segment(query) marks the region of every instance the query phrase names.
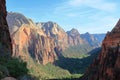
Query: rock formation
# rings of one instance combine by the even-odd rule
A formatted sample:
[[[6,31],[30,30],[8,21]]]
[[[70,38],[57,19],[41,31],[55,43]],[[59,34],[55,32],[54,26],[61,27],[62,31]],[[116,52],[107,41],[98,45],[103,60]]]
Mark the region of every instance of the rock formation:
[[[12,50],[11,41],[10,37],[9,30],[6,19],[7,14],[6,9],[6,5],[5,7],[6,1],[4,0],[0,0],[0,55],[12,54]]]
[[[63,54],[61,54],[63,50],[65,50],[68,46],[68,41],[67,43],[68,38],[67,37],[67,33],[56,23],[50,21],[45,23],[41,23],[42,25],[42,29],[46,34],[48,36],[54,39],[55,50],[57,55],[58,55],[58,57],[62,55]]]
[[[92,34],[97,40],[101,45],[102,43],[102,42],[104,39],[106,35],[107,34],[103,33],[101,34]]]
[[[80,34],[77,29],[75,29],[73,28],[72,30],[67,32],[68,36],[68,44],[71,46],[77,45],[81,45],[81,44],[85,43],[83,39],[81,38]]]
[[[99,47],[101,46],[101,45],[99,41],[96,39],[98,38],[96,38],[91,34],[87,32],[87,33],[81,35],[81,37],[84,41],[85,39],[85,42],[93,47],[96,47],[94,48]]]
[[[72,46],[80,45],[82,44],[89,43],[86,39],[86,41],[82,39],[80,33],[75,29],[71,29],[73,30],[69,31],[66,33],[57,23],[49,21],[49,22],[34,23],[32,20],[27,18],[23,15],[19,13],[10,12],[9,14],[8,12],[7,20],[9,27],[10,32],[12,40],[13,52],[13,56],[20,57],[29,58],[26,56],[28,56],[38,62],[43,64],[47,64],[49,62],[54,62],[54,60],[60,56],[62,56],[62,51],[63,51],[69,47]]]
[[[84,76],[80,79],[83,80],[119,80],[120,78],[120,19],[114,29],[110,32],[108,32],[102,44],[102,51],[100,55],[98,57],[88,69]]]
[[[25,60],[26,59],[28,59],[28,56],[39,63],[43,64],[47,64],[49,62],[54,62],[54,61],[56,57],[56,55],[54,49],[54,42],[53,42],[54,40],[45,34],[43,30],[35,26],[37,25],[33,23],[35,22],[31,22],[33,21],[29,19],[29,20],[21,14],[13,13],[8,13],[8,15],[7,20],[10,28],[12,41],[13,49],[13,55],[11,56],[20,57]],[[11,19],[12,17],[12,21],[11,23]],[[17,22],[15,23],[12,22]]]
[[[8,23],[10,34],[12,34],[24,24],[30,24],[28,19],[23,15],[19,13],[17,13],[9,12],[7,15],[7,21],[10,23]]]
[[[52,38],[56,39],[55,40],[55,45],[60,47],[61,45],[62,49],[66,46],[67,46],[67,35],[65,31],[56,23],[52,22],[47,22],[42,25],[43,32],[44,30],[46,34]]]

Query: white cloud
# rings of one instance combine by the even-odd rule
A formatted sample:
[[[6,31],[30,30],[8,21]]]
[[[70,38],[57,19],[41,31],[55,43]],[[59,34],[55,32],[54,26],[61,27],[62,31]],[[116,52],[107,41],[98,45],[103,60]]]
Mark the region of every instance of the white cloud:
[[[82,5],[86,6],[100,10],[111,12],[116,10],[116,4],[114,3],[107,2],[104,0],[93,0],[95,1],[89,0],[70,0],[67,2],[69,6],[78,7],[80,7]]]
[[[86,32],[87,31],[93,33],[98,33],[110,31],[113,29],[116,24],[118,20],[119,19],[114,17],[108,16],[103,16],[105,17],[98,15],[96,16],[92,16],[90,20],[91,20],[91,22],[86,24],[81,25],[84,26],[82,29],[81,28],[80,26],[80,30],[83,30],[82,31],[82,32]],[[88,26],[89,28],[86,30],[86,29]],[[100,18],[98,17],[100,16]]]
[[[111,2],[107,2],[104,0],[93,0],[95,1],[89,0],[66,0],[66,2],[58,4],[54,10],[54,12],[52,13],[56,14],[60,14],[60,15],[64,14],[64,16],[67,15],[70,17],[73,17],[80,16],[80,14],[84,12],[88,11],[92,10],[90,11],[96,10],[101,11],[108,12],[112,13],[110,12],[115,12],[117,8],[117,4]],[[73,13],[74,11],[74,15],[73,14],[70,13]],[[77,15],[75,15],[75,14],[79,14]]]
[[[79,16],[75,13],[69,13],[65,16],[72,17],[76,17]]]
[[[70,5],[75,6],[80,6],[80,4],[84,3],[85,0],[71,0],[67,3]]]
[[[115,25],[118,19],[116,15],[115,17],[115,12],[117,8],[117,4],[115,3],[109,2],[105,0],[93,0],[95,1],[89,0],[65,0],[68,1],[61,4],[56,7],[55,12],[61,15],[62,14],[64,14],[64,18],[65,17],[69,18],[67,19],[71,21],[73,20],[73,27],[76,26],[79,30],[79,31],[83,33],[84,32],[88,31],[89,32],[95,33],[106,32],[109,30],[110,31]],[[66,24],[68,25],[72,24],[70,23]]]
[[[102,17],[101,21],[105,26],[106,27],[112,27],[113,28],[116,24],[118,20],[118,18],[116,18],[109,16],[107,16],[103,18]]]

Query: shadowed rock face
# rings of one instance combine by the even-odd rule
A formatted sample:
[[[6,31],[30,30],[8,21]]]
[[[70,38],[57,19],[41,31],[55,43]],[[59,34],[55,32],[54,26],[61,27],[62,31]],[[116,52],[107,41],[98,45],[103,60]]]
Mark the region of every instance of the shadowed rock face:
[[[27,18],[23,15],[19,13],[10,12],[7,16],[7,20],[9,27],[10,32],[12,40],[13,52],[13,56],[20,57],[24,57],[24,59],[29,59],[29,57],[40,63],[45,64],[47,64],[49,62],[54,62],[57,57],[62,56],[62,51],[63,51],[68,48],[68,47],[73,46],[79,45],[87,43],[87,41],[84,41],[81,37],[80,33],[75,29],[73,29],[70,31],[69,31],[66,33],[57,23],[49,21],[49,22],[36,23],[36,24],[30,19]]]
[[[56,23],[49,21],[50,22],[41,23],[42,27],[42,29],[45,33],[45,34],[53,39],[54,39],[54,43],[55,51],[58,57],[62,55],[63,54],[61,54],[63,50],[65,50],[68,46],[68,41],[67,43],[68,38],[67,37],[67,33]]]
[[[12,33],[14,32],[19,28],[23,25],[21,24],[30,24],[28,19],[23,15],[19,13],[15,13],[11,12],[7,14],[7,21],[10,23],[8,24],[9,28],[10,34],[14,34]]]
[[[11,40],[10,37],[9,30],[6,19],[7,14],[6,9],[6,4],[5,6],[6,2],[5,0],[0,0],[0,55],[11,54],[12,54]]]
[[[9,26],[10,31],[12,40],[13,51],[13,55],[11,56],[20,57],[24,60],[27,60],[31,58],[39,63],[44,64],[44,65],[50,62],[54,62],[55,58],[57,58],[56,55],[54,48],[55,48],[54,43],[54,39],[51,38],[45,34],[43,30],[36,26],[37,25],[33,23],[35,22],[31,22],[33,21],[28,19],[23,15],[18,13],[8,13],[7,19]],[[12,22],[11,20],[12,18]]]
[[[52,38],[54,38],[54,43],[56,47],[59,47],[64,50],[68,45],[67,42],[67,35],[65,31],[56,23],[52,22],[47,22],[42,24],[42,29],[46,34],[47,35],[51,37]]]
[[[99,56],[88,69],[86,73],[82,78],[82,80],[119,80],[120,78],[120,19],[114,29],[110,32],[108,32],[102,44],[102,51],[100,55]]]
[[[17,32],[12,35],[13,47],[13,54],[14,52],[13,56],[28,58],[26,57],[29,56],[35,60],[39,63],[43,64],[47,64],[49,62],[54,62],[56,56],[55,55],[54,48],[53,39],[50,38],[45,35],[43,35],[45,34],[38,29],[35,29],[33,26],[33,28],[29,25],[25,25],[21,26],[18,30]]]
[[[93,47],[100,47],[101,45],[99,41],[98,42],[97,38],[94,37],[94,36],[87,32],[87,33],[81,35],[81,38],[85,40],[86,43],[87,41],[87,44],[91,45]]]

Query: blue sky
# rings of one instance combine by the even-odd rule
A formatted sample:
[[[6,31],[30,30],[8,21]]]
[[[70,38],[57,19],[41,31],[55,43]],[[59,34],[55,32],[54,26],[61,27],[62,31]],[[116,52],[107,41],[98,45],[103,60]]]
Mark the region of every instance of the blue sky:
[[[58,23],[61,27],[67,31],[73,28],[74,28],[78,29],[80,33],[90,32],[91,33],[106,33],[106,32],[111,30],[115,25],[120,17],[120,10],[119,8],[120,0],[7,0],[7,9],[10,13],[10,11],[14,12],[18,12],[23,14],[27,17],[32,19],[35,22],[43,22],[52,21]]]

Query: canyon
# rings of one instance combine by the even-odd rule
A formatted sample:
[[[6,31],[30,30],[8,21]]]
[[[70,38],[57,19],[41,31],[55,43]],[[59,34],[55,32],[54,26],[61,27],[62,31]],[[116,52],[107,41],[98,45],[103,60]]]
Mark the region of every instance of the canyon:
[[[40,22],[36,23],[32,21],[33,20],[27,18],[23,15],[19,13],[9,12],[7,18],[7,20],[9,27],[11,38],[12,40],[13,52],[12,56],[19,57],[25,60],[26,58],[27,60],[27,56],[29,56],[35,61],[39,63],[44,65],[50,62],[51,63],[53,63],[58,57],[62,56],[62,52],[71,46],[83,45],[85,44],[89,45],[94,48],[100,47],[100,42],[92,35],[88,33],[85,34],[85,35],[81,35],[78,31],[77,29],[73,29],[70,31],[65,32],[57,23],[49,21],[50,22]],[[86,38],[85,37],[86,34],[89,36],[88,39]]]
[[[75,65],[71,67],[72,63],[80,60],[79,64],[83,65],[85,60],[87,61],[84,63],[89,63],[88,60],[91,60],[89,56],[82,59],[77,58],[69,58],[64,56],[63,53],[66,50],[71,47],[73,49],[77,47],[81,49],[82,44],[86,47],[85,45],[89,46],[93,49],[88,50],[88,52],[95,49],[100,47],[102,42],[102,49],[100,53],[96,59],[94,56],[91,59],[95,58],[93,62],[88,68],[83,76],[75,80],[119,80],[120,78],[120,27],[120,19],[118,22],[111,32],[108,32],[105,37],[105,34],[101,34],[103,36],[101,37],[100,38],[100,34],[90,34],[91,33],[80,34],[77,29],[74,29],[74,28],[69,31],[65,32],[65,30],[60,27],[57,23],[51,21],[45,22],[40,22],[36,23],[31,20],[33,19],[29,19],[23,15],[19,13],[10,12],[6,13],[6,5],[5,7],[6,1],[4,0],[0,0],[0,79],[1,77],[3,78],[7,76],[11,76],[17,78],[21,76],[22,76],[21,79],[25,78],[24,74],[25,75],[27,74],[27,70],[23,66],[27,67],[31,69],[31,73],[42,79],[41,75],[45,75],[44,79],[50,79],[46,77],[49,73],[47,74],[43,72],[47,70],[50,70],[51,64],[48,63],[50,63],[54,64],[54,62],[56,62],[55,66],[60,65],[59,67],[55,68],[57,67],[52,68],[53,69],[58,69],[54,71],[63,71],[63,75],[67,74],[71,77],[69,72],[71,71],[71,73],[72,73],[71,69],[69,70],[68,66],[71,68],[75,67],[77,66]],[[14,70],[15,69],[20,70],[18,69],[22,69],[24,68],[24,71],[19,71],[20,75],[17,74],[17,76],[12,74],[16,74]],[[27,64],[25,63],[18,65],[18,62],[22,62],[23,61],[27,62]],[[66,64],[64,66],[63,62],[71,64],[64,67]],[[16,58],[20,59],[20,61],[16,62]],[[61,60],[60,59],[64,59],[59,62],[63,64],[56,63]],[[87,50],[87,47],[82,49]],[[43,68],[47,66],[44,65],[48,65],[47,68]],[[63,69],[60,69],[60,66],[63,68]],[[81,68],[85,66],[79,66]],[[10,71],[12,67],[13,71]],[[11,64],[15,63],[16,64],[12,65]],[[74,73],[78,71],[73,71]],[[90,54],[90,55],[94,55],[95,54]],[[6,22],[6,18],[7,16],[7,20]],[[14,60],[11,58],[15,58]],[[20,72],[24,72],[23,74]],[[9,79],[12,77],[8,77]],[[54,78],[56,77],[52,77],[52,79]],[[26,78],[29,79],[27,76]],[[103,41],[103,42],[100,41],[104,40]],[[68,61],[71,60],[71,62]],[[13,72],[13,73],[10,72],[14,71]],[[10,61],[11,63],[8,62]]]
[[[119,36],[120,30],[120,19],[114,28],[113,28],[111,32],[108,32],[105,38],[102,43],[102,50],[98,57],[98,58],[95,59],[93,63],[93,64],[90,65],[90,66],[83,77],[82,76],[81,80],[119,80],[120,78],[120,63],[119,65],[120,61],[120,34]]]

